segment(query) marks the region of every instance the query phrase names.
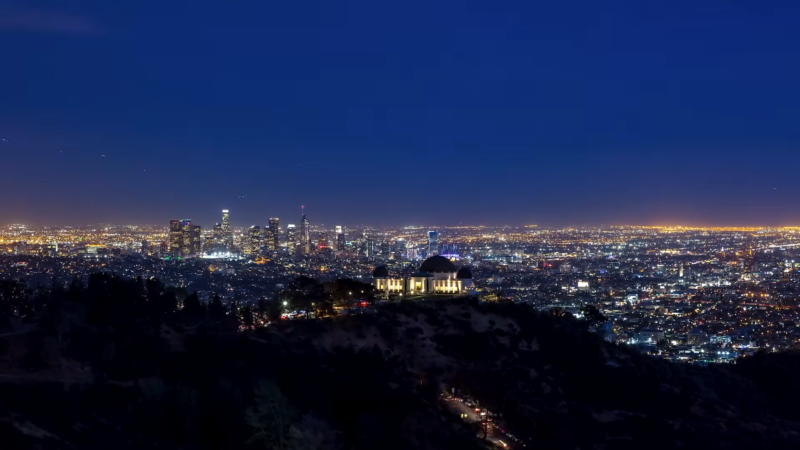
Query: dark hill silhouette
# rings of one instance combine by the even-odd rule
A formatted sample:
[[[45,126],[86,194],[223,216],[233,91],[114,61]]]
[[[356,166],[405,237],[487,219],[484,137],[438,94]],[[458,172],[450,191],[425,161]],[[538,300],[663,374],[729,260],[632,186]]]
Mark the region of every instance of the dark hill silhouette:
[[[77,280],[68,290],[31,290],[17,282],[2,282],[0,303],[0,441],[12,448],[109,448],[452,449],[488,448],[474,428],[446,410],[440,397],[443,388],[457,388],[480,399],[482,406],[503,414],[502,421],[533,448],[799,448],[800,434],[793,383],[800,370],[798,355],[759,355],[734,366],[705,368],[672,364],[606,343],[586,330],[586,324],[561,316],[536,313],[521,305],[480,304],[461,299],[383,304],[376,314],[353,315],[345,318],[285,321],[263,328],[258,325],[276,315],[275,301],[262,300],[256,305],[224,305],[217,299],[207,306],[190,293],[178,293],[153,280],[127,280],[105,274],[92,276],[85,287]],[[363,286],[344,280],[326,288],[304,278],[280,295],[302,306],[314,303],[319,318],[329,314],[331,301]]]

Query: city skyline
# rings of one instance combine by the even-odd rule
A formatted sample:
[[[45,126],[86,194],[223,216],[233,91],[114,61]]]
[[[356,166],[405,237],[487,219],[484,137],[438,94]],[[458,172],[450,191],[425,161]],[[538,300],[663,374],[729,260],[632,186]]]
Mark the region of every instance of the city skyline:
[[[10,448],[37,448],[503,450],[579,448],[800,448],[794,375],[800,373],[800,208],[796,207],[800,88],[800,1],[588,0],[545,2],[314,0],[295,2],[0,0],[0,380],[0,440]]]
[[[240,224],[262,224],[268,217],[293,217],[300,204],[308,205],[309,215],[324,223],[538,223],[544,225],[645,223],[792,225],[800,223],[800,211],[793,207],[793,168],[800,160],[800,133],[792,120],[800,89],[794,81],[800,75],[798,6],[785,3],[753,12],[741,5],[718,2],[714,8],[693,3],[645,4],[619,1],[498,7],[484,4],[410,2],[400,10],[358,0],[340,8],[325,4],[250,5],[248,11],[145,1],[122,6],[86,0],[65,6],[53,1],[38,2],[36,7],[13,1],[3,7],[0,31],[4,61],[0,83],[7,88],[0,103],[0,146],[7,171],[0,181],[0,223],[161,223],[165,218],[190,217],[207,226],[217,220],[212,210],[235,209]]]

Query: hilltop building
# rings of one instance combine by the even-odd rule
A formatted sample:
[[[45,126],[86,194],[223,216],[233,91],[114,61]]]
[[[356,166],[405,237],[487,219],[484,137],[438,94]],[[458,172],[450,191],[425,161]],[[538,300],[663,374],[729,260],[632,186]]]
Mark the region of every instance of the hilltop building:
[[[387,296],[393,294],[419,295],[424,294],[458,294],[465,293],[474,287],[471,270],[466,267],[457,270],[453,262],[443,256],[433,256],[424,261],[417,273],[407,277],[390,277],[387,266],[378,266],[373,273],[374,285],[377,291],[382,292]]]

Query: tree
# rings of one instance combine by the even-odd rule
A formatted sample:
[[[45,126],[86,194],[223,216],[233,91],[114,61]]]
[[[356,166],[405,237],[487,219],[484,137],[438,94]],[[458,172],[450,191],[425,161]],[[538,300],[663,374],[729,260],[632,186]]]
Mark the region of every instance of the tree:
[[[248,330],[254,328],[255,320],[253,308],[251,305],[247,305],[241,308],[240,315],[242,323]]]
[[[345,304],[350,308],[354,300],[363,300],[373,304],[375,297],[374,285],[351,279],[336,279],[329,288],[333,301],[341,304]]]
[[[330,296],[326,293],[323,285],[318,281],[309,277],[301,276],[292,281],[284,292],[282,292],[280,297],[289,301],[294,308],[300,308],[305,311],[306,319],[308,319],[310,310],[315,310],[325,302],[330,301]]]
[[[582,308],[581,312],[582,314],[588,322],[590,328],[595,327],[609,320],[608,318],[601,313],[594,305],[587,305]]]
[[[184,299],[182,312],[184,316],[188,322],[193,322],[202,320],[205,314],[205,309],[201,303],[198,296],[195,291]]]
[[[261,317],[266,317],[269,309],[269,305],[267,300],[265,296],[262,295],[258,301],[256,310]]]
[[[252,429],[253,433],[248,443],[255,443],[260,444],[267,448],[281,450],[290,448],[290,432],[292,424],[296,421],[297,413],[288,400],[282,393],[278,385],[273,381],[261,380],[255,391],[255,405],[245,411],[245,419],[248,426]]]
[[[334,310],[332,302],[328,301],[325,301],[317,305],[317,315],[323,317],[331,317],[336,315],[336,311]]]
[[[335,434],[326,422],[315,417],[309,414],[305,414],[301,420],[290,427],[289,434],[289,445],[292,450],[331,450],[335,448]]]
[[[280,322],[283,311],[283,306],[282,301],[274,300],[267,303],[267,316],[270,322]]]
[[[208,312],[210,316],[213,321],[218,322],[224,318],[225,314],[225,310],[224,306],[221,301],[220,295],[215,295],[212,300],[210,306],[209,304]]]

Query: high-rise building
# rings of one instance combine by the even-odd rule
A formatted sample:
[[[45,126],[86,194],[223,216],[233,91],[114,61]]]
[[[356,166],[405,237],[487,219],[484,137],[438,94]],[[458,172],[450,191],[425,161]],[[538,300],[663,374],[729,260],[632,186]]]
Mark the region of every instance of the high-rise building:
[[[310,240],[309,221],[306,215],[304,213],[301,220],[300,237],[300,242],[303,247],[303,253],[310,253]]]
[[[269,227],[268,232],[266,238],[267,240],[266,245],[270,251],[277,251],[280,246],[280,239],[279,218],[269,218]]]
[[[250,255],[257,255],[260,253],[261,241],[261,230],[259,226],[252,226],[248,231],[244,239],[242,247],[242,253]]]
[[[395,241],[394,250],[396,259],[400,259],[406,257],[407,253],[407,245],[405,239],[400,238]]]
[[[169,252],[174,256],[181,256],[182,254],[183,237],[182,226],[181,220],[175,219],[170,220],[169,243]]]
[[[192,246],[193,228],[192,221],[188,219],[181,220],[182,237],[182,241],[181,256],[188,256],[191,252]]]
[[[439,254],[438,237],[438,231],[433,230],[428,232],[428,257],[434,256]]]
[[[342,226],[336,226],[335,228],[336,242],[336,247],[338,251],[344,251],[345,249],[345,237],[344,230]]]
[[[227,231],[230,229],[229,214],[229,210],[222,210],[222,221],[221,223],[223,231]]]
[[[193,225],[191,232],[191,243],[189,251],[190,255],[199,255],[202,251],[202,230],[201,226],[197,225]]]
[[[329,240],[328,233],[324,232],[320,234],[318,241],[318,248],[319,250],[323,250],[330,249],[330,245]]]
[[[294,255],[296,251],[297,243],[297,232],[296,228],[294,224],[288,224],[287,227],[287,250],[290,255]]]
[[[368,238],[366,241],[365,252],[365,256],[371,257],[375,255],[375,243],[374,239]]]
[[[211,243],[207,240],[204,249],[207,252],[218,252],[224,248],[224,235],[221,223],[216,223],[213,228],[213,231],[211,237]]]
[[[227,248],[228,250],[232,250],[233,246],[233,231],[230,226],[230,221],[229,210],[222,210],[222,220],[221,225],[223,236],[223,243]]]
[[[201,227],[192,224],[192,221],[188,219],[180,220],[174,219],[170,221],[169,242],[169,252],[172,256],[179,257],[183,257],[200,253],[201,249]]]
[[[222,227],[220,223],[216,223],[213,228],[213,238],[216,244],[222,244],[223,242],[223,236]]]

